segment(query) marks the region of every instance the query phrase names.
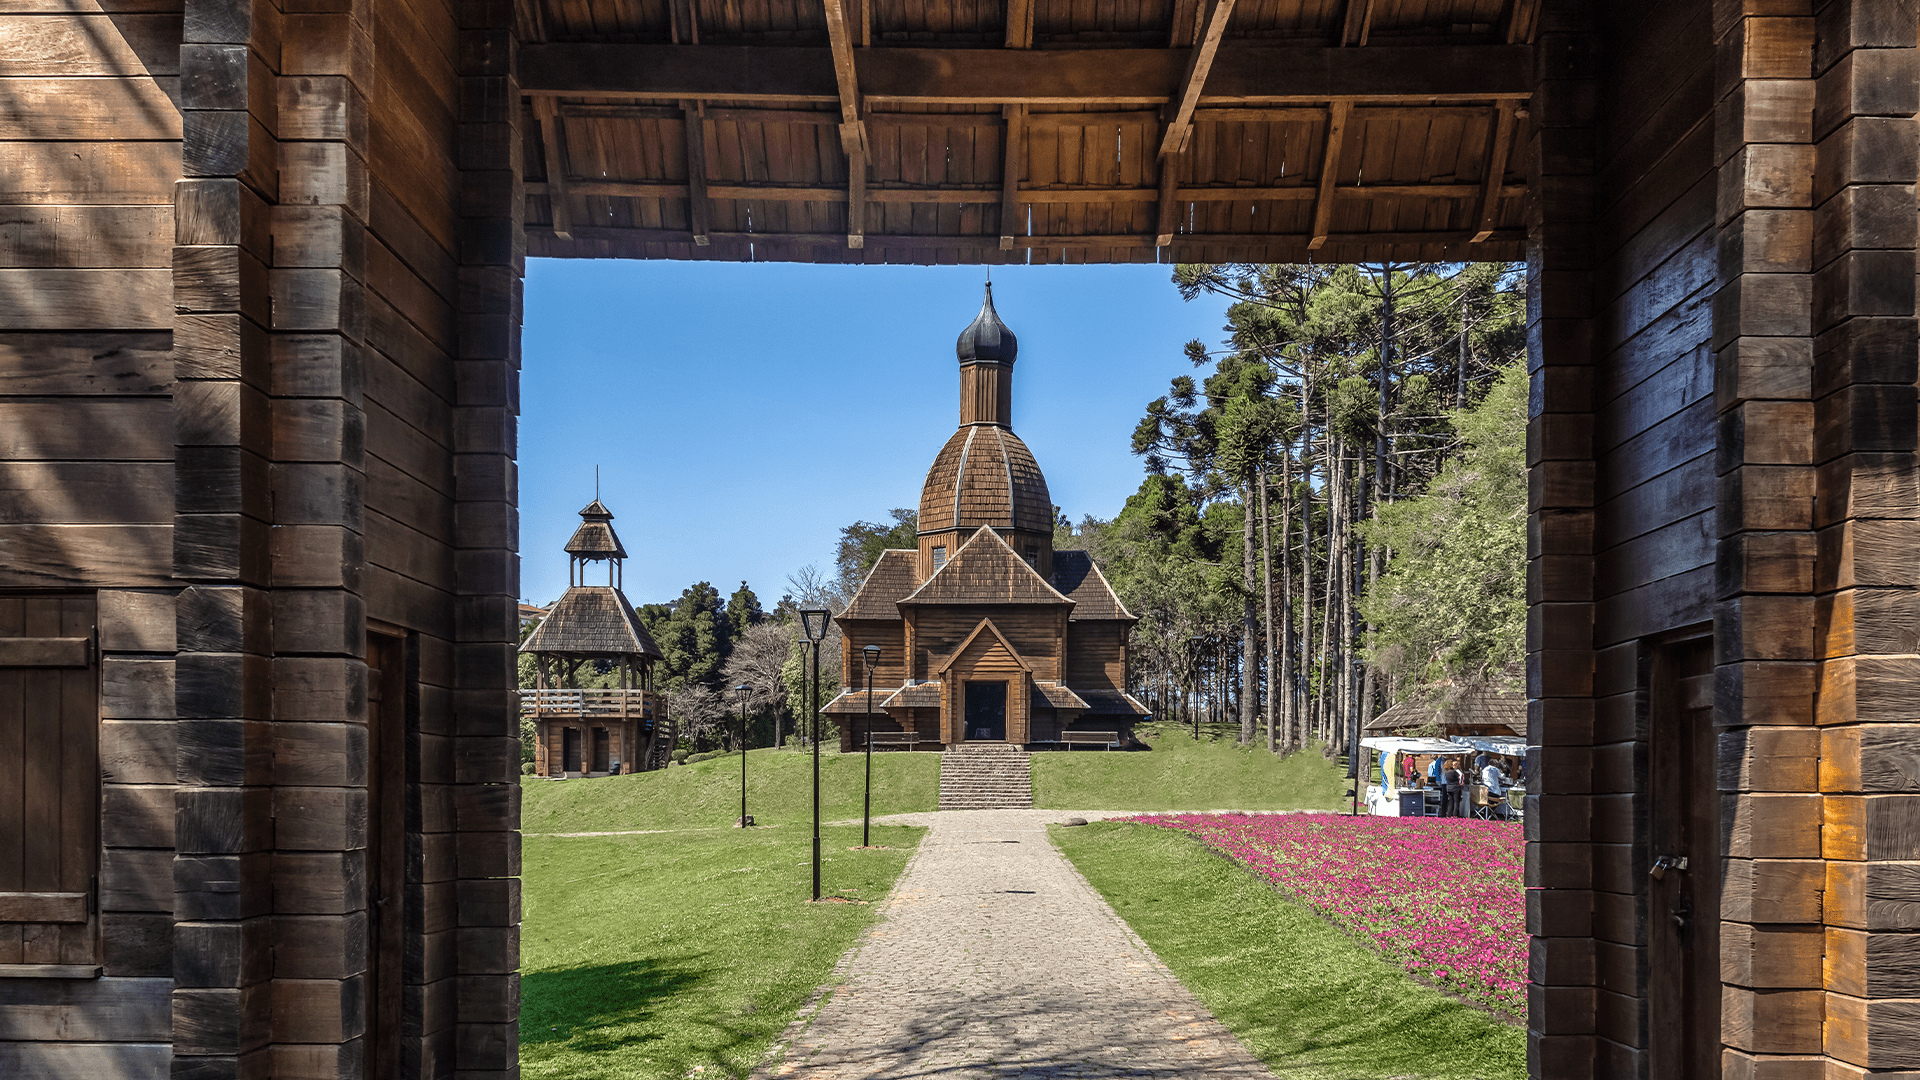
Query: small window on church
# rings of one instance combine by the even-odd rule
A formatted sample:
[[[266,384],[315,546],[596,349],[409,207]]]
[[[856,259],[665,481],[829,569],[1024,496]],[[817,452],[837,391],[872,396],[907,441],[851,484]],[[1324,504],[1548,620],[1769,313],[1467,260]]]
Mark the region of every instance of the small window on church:
[[[1023,556],[1026,563],[1031,567],[1037,568],[1037,548],[1028,547],[1025,551]]]
[[[945,564],[947,557],[947,550],[945,546],[933,546],[932,553],[933,567],[935,571],[940,570]]]

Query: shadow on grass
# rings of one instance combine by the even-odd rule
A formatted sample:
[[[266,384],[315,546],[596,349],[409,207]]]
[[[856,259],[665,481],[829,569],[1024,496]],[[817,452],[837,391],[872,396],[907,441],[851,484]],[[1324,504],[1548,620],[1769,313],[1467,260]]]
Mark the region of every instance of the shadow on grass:
[[[656,1004],[693,990],[713,973],[709,969],[692,965],[695,956],[676,960],[640,960],[523,974],[521,982],[523,1006],[520,1029],[521,1043],[529,1048],[556,1042],[578,1052],[602,1052],[661,1040],[665,1035],[658,1025],[649,1025]]]

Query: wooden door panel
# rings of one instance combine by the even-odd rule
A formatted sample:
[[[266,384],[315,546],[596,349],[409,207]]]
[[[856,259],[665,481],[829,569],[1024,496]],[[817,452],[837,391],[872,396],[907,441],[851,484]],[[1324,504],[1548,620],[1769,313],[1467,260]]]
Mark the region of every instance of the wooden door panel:
[[[1654,647],[1648,675],[1649,710],[1647,903],[1649,1080],[1670,1080],[1719,1075],[1721,980],[1719,953],[1719,797],[1716,770],[1716,740],[1712,717],[1712,639],[1701,637]]]

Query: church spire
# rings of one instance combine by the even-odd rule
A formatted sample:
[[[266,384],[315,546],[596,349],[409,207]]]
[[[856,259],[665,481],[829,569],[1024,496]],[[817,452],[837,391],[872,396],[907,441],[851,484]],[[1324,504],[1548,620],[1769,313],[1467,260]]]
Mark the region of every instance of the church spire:
[[[990,424],[1011,428],[1011,383],[1012,367],[1017,355],[1017,338],[999,317],[994,307],[990,282],[980,312],[959,336],[956,350],[961,366],[961,425]]]

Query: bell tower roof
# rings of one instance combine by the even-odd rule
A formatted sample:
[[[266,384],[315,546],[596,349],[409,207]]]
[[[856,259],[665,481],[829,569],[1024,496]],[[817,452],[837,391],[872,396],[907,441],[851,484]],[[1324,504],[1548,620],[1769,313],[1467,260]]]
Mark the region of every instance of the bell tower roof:
[[[956,348],[958,358],[962,364],[983,362],[1014,363],[1017,353],[1017,338],[999,317],[994,307],[990,283],[987,283],[982,308],[974,320],[960,333]]]
[[[586,561],[597,561],[609,559],[624,559],[628,555],[610,524],[614,516],[597,498],[580,512],[582,522],[565,546],[564,551],[574,558]]]

